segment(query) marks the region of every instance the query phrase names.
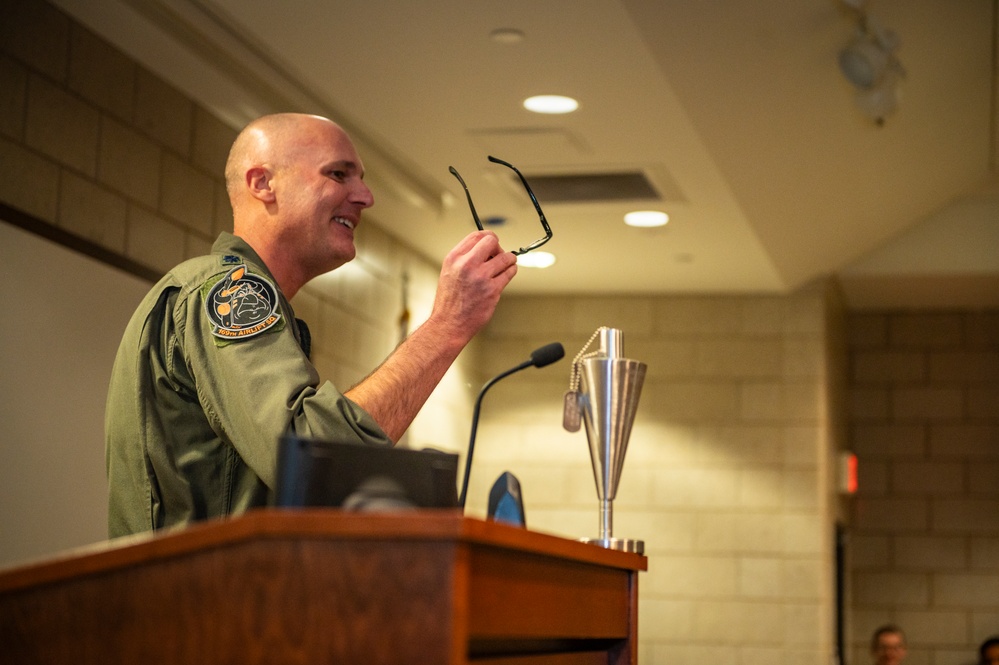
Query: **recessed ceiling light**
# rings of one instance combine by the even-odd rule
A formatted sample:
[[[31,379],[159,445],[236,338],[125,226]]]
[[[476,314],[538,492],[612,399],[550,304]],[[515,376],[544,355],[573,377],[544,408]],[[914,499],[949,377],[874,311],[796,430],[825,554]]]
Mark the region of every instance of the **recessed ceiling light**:
[[[627,213],[624,217],[625,224],[635,227],[643,227],[645,228],[663,226],[668,222],[669,218],[665,212],[657,211],[635,211]]]
[[[554,255],[545,251],[534,251],[517,256],[517,265],[527,268],[545,268],[549,267],[555,263],[556,259]]]
[[[531,97],[525,100],[523,104],[525,108],[533,112],[548,114],[561,114],[573,112],[578,108],[579,104],[575,99],[569,97],[557,95],[540,95]]]

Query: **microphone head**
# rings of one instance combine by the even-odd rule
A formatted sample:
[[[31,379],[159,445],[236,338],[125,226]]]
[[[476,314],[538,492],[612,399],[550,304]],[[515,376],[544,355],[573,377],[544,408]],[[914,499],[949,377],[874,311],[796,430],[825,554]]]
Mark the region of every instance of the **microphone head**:
[[[539,368],[546,366],[559,360],[564,357],[564,349],[562,343],[554,342],[537,349],[531,353],[531,364]]]

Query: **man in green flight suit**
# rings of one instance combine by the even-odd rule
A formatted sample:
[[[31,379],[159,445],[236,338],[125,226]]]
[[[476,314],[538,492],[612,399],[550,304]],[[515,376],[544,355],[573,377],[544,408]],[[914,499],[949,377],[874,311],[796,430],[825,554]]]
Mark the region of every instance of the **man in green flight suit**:
[[[233,234],[222,233],[209,255],[185,261],[162,278],[142,301],[125,331],[113,369],[106,411],[106,456],[109,485],[109,535],[114,537],[234,514],[265,504],[275,480],[277,442],[286,431],[307,437],[389,444],[399,439],[459,353],[491,317],[503,290],[517,272],[516,256],[502,250],[494,233],[479,230],[468,235],[445,257],[431,314],[369,377],[344,393],[320,378],[309,358],[309,331],[296,318],[288,301],[310,280],[355,258],[354,234],[363,210],[373,204],[372,193],[363,181],[364,167],[347,133],[330,119],[300,114],[275,114],[252,121],[234,140],[224,173],[234,216]]]

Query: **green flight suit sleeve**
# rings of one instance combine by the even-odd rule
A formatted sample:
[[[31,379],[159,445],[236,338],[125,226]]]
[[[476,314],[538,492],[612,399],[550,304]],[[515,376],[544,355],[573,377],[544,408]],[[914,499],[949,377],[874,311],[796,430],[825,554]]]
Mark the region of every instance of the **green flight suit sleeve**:
[[[212,427],[222,439],[231,443],[243,460],[266,485],[273,489],[276,475],[276,455],[278,440],[286,433],[294,433],[303,437],[370,444],[391,445],[391,441],[370,415],[347,398],[331,382],[320,383],[318,372],[302,350],[296,337],[294,316],[282,297],[279,311],[283,321],[256,336],[237,341],[217,340],[212,332],[212,325],[205,313],[202,294],[195,289],[175,308],[176,328],[187,367],[196,388],[197,397]]]

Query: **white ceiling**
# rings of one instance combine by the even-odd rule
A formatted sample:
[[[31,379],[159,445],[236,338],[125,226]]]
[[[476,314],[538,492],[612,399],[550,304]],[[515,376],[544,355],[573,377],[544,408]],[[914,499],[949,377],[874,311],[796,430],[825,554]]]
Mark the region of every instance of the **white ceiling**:
[[[486,161],[490,153],[513,163],[526,175],[643,171],[664,200],[569,204],[541,203],[555,233],[549,248],[558,262],[547,270],[521,270],[510,289],[522,293],[787,293],[829,273],[839,275],[852,306],[999,306],[999,189],[993,168],[996,152],[996,0],[870,0],[866,11],[900,36],[899,58],[907,70],[898,111],[880,127],[861,114],[837,65],[837,53],[855,33],[854,16],[836,0],[433,0],[101,0],[53,0],[56,4],[237,127],[264,111],[301,110],[329,115],[352,131],[377,200],[367,218],[437,262],[473,226],[460,186],[447,170],[453,164],[467,180],[480,215],[509,218],[497,232],[510,250],[542,235],[533,208],[509,170]],[[576,114],[540,117],[521,108],[524,97],[543,93],[569,94],[581,102]],[[632,229],[620,222],[625,211],[652,207],[668,211],[672,221],[661,229]],[[518,44],[498,43],[489,34],[499,28],[515,28],[525,35]]]

